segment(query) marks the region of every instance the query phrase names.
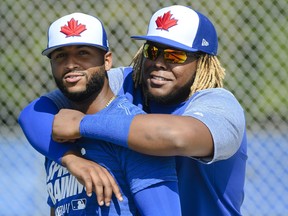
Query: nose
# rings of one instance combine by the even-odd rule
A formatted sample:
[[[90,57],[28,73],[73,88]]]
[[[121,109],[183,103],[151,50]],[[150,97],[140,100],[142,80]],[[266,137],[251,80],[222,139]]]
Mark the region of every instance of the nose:
[[[155,66],[161,68],[166,68],[166,64],[164,58],[164,54],[162,51],[160,54],[154,61]]]
[[[80,67],[79,66],[77,59],[73,58],[72,56],[68,56],[66,60],[65,68],[69,71],[72,71]]]

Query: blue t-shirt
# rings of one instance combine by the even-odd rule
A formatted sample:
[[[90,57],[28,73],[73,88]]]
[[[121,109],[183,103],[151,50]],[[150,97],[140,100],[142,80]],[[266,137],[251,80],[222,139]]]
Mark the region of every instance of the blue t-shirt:
[[[86,138],[82,138],[75,143],[85,158],[96,162],[106,168],[115,178],[120,188],[124,200],[120,203],[114,196],[113,198],[110,207],[99,207],[94,193],[92,197],[88,197],[84,187],[65,168],[51,160],[46,159],[45,166],[47,174],[47,188],[49,196],[48,200],[48,204],[55,209],[55,214],[60,215],[139,215],[138,211],[134,202],[133,195],[142,190],[158,183],[166,181],[177,181],[175,166],[175,157],[158,157],[141,154],[123,147],[112,144],[102,141]],[[143,114],[143,111],[129,102],[124,96],[119,96],[106,108],[100,111],[103,114],[107,113],[111,114],[116,113],[119,115],[128,115]]]
[[[209,129],[212,135],[214,143],[214,153],[213,158],[176,157],[177,169],[179,192],[183,216],[199,215],[203,216],[210,215],[216,216],[221,215],[241,215],[241,208],[244,198],[244,185],[247,154],[247,146],[244,111],[232,93],[222,88],[212,88],[196,92],[189,100],[176,105],[170,106],[157,104],[152,102],[149,107],[151,113],[162,113],[189,116],[196,118],[204,123]],[[116,92],[120,92],[120,94],[125,94],[128,99],[136,105],[143,109],[143,102],[140,85],[137,90],[134,88],[131,74],[132,68],[117,68],[108,72],[111,88]]]
[[[176,166],[179,185],[179,189],[183,216],[198,215],[242,215],[240,210],[244,197],[244,184],[247,155],[247,146],[244,111],[232,93],[222,88],[213,88],[196,92],[190,99],[180,104],[173,106],[165,106],[154,103],[150,103],[150,113],[163,113],[190,116],[196,118],[204,123],[209,129],[213,138],[214,144],[214,151],[213,158],[176,157]],[[49,138],[49,134],[42,132],[43,141],[41,145],[37,142],[38,134],[33,134],[34,130],[29,129],[28,119],[34,116],[34,109],[38,109],[36,105],[37,101],[25,109],[22,124],[22,128],[33,147],[43,154],[55,160],[59,161],[64,152],[71,148],[64,145],[54,144]],[[116,68],[108,72],[109,82],[114,94],[118,95],[125,94],[129,101],[143,109],[143,101],[141,91],[141,85],[135,90],[131,75],[132,69],[128,68]],[[68,101],[63,100],[63,96],[59,90],[46,95],[54,102],[58,97],[62,107],[69,107]],[[52,107],[52,111],[50,116],[41,114],[41,108],[37,114],[37,117],[52,122],[53,114],[58,108]],[[33,121],[34,126],[38,124],[41,128],[41,122]],[[52,151],[55,147],[58,151]]]

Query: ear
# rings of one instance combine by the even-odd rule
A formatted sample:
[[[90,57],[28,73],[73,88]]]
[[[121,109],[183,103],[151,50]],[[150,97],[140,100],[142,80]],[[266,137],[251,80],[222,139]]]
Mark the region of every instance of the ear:
[[[112,52],[107,52],[104,56],[104,62],[105,70],[107,71],[111,69],[112,67],[113,61],[112,56]]]

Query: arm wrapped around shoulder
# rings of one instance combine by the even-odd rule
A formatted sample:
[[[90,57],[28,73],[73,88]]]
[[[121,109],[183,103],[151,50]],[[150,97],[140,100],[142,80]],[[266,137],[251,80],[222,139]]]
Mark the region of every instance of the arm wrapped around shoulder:
[[[103,140],[104,141],[119,145],[120,146],[128,148],[128,136],[131,123],[135,115],[107,115],[98,113],[93,115],[86,115],[82,120],[80,124],[80,133],[82,137],[84,137]]]

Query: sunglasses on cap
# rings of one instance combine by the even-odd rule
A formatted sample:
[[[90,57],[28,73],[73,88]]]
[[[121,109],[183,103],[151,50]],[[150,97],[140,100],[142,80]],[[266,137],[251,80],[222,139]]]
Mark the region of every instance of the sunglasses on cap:
[[[151,44],[146,43],[144,44],[143,53],[144,57],[150,60],[155,61],[163,52],[163,57],[165,62],[168,63],[180,64],[185,63],[188,58],[188,56],[190,56],[194,57],[193,61],[194,61],[199,58],[199,54],[195,53],[191,53],[180,50],[169,49],[165,49],[157,47],[156,46]]]

